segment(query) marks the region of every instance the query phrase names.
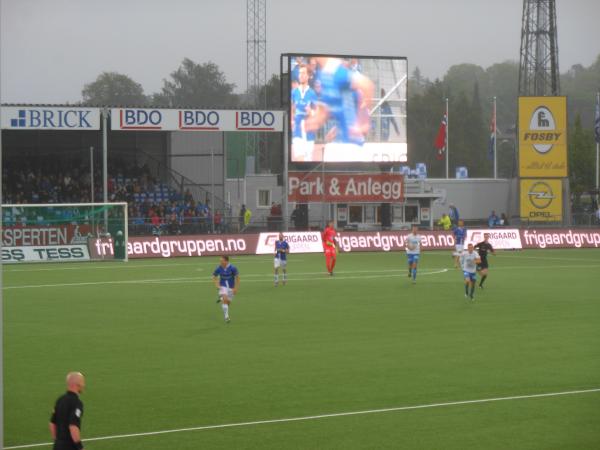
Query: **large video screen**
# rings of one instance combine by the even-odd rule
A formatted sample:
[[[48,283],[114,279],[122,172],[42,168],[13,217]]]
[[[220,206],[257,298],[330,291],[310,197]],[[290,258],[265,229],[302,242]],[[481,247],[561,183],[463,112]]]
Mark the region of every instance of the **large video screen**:
[[[291,162],[407,162],[406,102],[407,96],[407,58],[360,57],[290,54],[288,60],[289,65]]]

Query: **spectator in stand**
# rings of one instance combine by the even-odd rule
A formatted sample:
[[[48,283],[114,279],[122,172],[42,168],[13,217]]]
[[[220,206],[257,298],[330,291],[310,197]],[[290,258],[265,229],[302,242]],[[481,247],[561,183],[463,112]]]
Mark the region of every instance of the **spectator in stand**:
[[[214,216],[215,232],[220,234],[221,233],[223,232],[222,225],[222,215],[220,211],[218,210],[217,209]]]
[[[597,222],[600,226],[600,204],[598,208],[595,213]]]
[[[451,229],[452,225],[452,223],[450,217],[445,212],[440,219],[437,224],[443,228],[443,230],[447,231]]]
[[[493,210],[488,218],[488,226],[491,228],[496,226],[499,225],[499,219],[495,212]]]
[[[246,208],[245,204],[242,204],[239,214],[239,230],[242,231],[245,227],[245,222]]]
[[[244,228],[246,228],[249,226],[251,219],[252,214],[250,210],[251,209],[246,208],[245,210],[244,217]]]
[[[452,225],[457,226],[460,219],[459,211],[458,210],[455,205],[451,203],[450,205],[449,203],[449,216]]]
[[[500,225],[503,226],[509,226],[509,222],[507,217],[505,213],[502,213],[500,219]]]
[[[151,218],[152,230],[152,235],[155,236],[159,236],[162,234],[161,231],[161,220],[158,214],[154,214]]]

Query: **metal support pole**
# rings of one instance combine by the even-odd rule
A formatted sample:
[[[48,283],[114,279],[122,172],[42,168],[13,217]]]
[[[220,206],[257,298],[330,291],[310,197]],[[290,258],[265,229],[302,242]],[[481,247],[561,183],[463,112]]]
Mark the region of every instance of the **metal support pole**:
[[[322,228],[324,228],[327,224],[328,215],[325,208],[325,193],[326,189],[325,170],[325,147],[323,147],[322,160],[321,166],[322,172],[322,183],[323,187],[322,196],[322,215],[323,219]]]
[[[596,167],[595,178],[596,196],[597,204],[600,203],[600,194],[598,191],[600,186],[600,143],[596,135]],[[597,94],[596,112],[595,121],[600,120],[600,90]],[[595,127],[600,127],[599,123],[595,122]],[[600,209],[600,204],[598,206]]]
[[[215,229],[214,217],[215,209],[215,194],[214,189],[215,191],[214,172],[215,168],[214,167],[214,149],[211,145],[211,203],[212,203],[210,212],[211,216],[211,231],[214,235]]]
[[[493,97],[493,132],[494,134],[493,153],[494,161],[493,159],[494,171],[494,179],[497,179],[497,138],[496,105],[496,97]]]
[[[289,146],[288,125],[287,127],[288,121],[287,112],[288,111],[284,112],[284,117],[283,121],[284,125],[283,144],[283,154],[284,161],[282,182],[283,186],[282,192],[283,196],[282,203],[283,225],[283,231],[289,231],[289,215],[288,192],[288,176],[289,154]]]
[[[92,204],[95,200],[94,183],[94,147],[90,145],[90,193],[91,197],[90,201]]]
[[[4,379],[3,375],[4,369],[3,334],[4,333],[3,312],[4,305],[3,302],[3,263],[0,258],[0,448],[4,448]],[[0,177],[2,173],[2,130],[0,126]],[[2,184],[0,181],[0,207],[3,203],[3,199]],[[0,210],[0,229],[3,229],[3,215]],[[0,106],[0,124],[2,123],[2,109]]]
[[[103,108],[102,115],[102,125],[103,147],[103,202],[108,204],[108,185],[107,170],[107,154],[108,150],[107,145],[107,133],[108,135],[107,126],[107,122],[108,110]],[[104,232],[107,233],[108,231],[108,213],[106,209],[104,211]]]

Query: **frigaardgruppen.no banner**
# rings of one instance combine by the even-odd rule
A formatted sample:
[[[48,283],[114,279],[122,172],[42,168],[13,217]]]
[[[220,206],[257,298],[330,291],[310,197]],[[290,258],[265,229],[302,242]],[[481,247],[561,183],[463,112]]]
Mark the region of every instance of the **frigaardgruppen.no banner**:
[[[404,198],[404,181],[402,175],[389,173],[378,173],[374,174],[362,173],[329,173],[289,172],[288,181],[288,197],[289,201],[305,203],[310,202],[319,202],[323,201],[337,203],[342,202],[386,202],[391,203],[402,202]]]
[[[191,236],[131,237],[128,243],[128,257],[132,259],[139,258],[166,258],[184,256],[200,256],[274,254],[275,233]],[[473,242],[483,240],[483,234],[490,233],[490,241],[496,249],[588,248],[600,248],[600,229],[509,229],[495,228],[471,230],[466,241]],[[337,236],[340,252],[376,252],[405,251],[407,231],[387,231],[385,232],[339,232]],[[283,234],[289,236],[291,253],[314,253],[322,248],[321,234],[317,232],[291,232]],[[455,242],[453,235],[445,231],[421,231],[422,240],[421,245],[422,250],[450,250],[454,248]],[[89,251],[92,259],[114,257],[113,241],[109,239],[92,239],[89,243]],[[267,248],[272,245],[272,249]]]

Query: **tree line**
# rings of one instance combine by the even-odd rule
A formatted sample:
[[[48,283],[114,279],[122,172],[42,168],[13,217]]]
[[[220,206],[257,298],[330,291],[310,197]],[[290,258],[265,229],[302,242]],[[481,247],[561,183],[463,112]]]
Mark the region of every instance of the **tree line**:
[[[442,79],[428,80],[416,66],[409,77],[407,113],[409,160],[411,164],[419,162],[427,163],[429,177],[445,177],[445,161],[436,160],[433,142],[445,111],[445,99],[449,98],[449,164],[451,177],[456,166],[468,166],[470,177],[490,177],[493,173],[493,164],[488,151],[493,97],[497,98],[497,147],[498,173],[500,177],[516,176],[516,134],[518,87],[518,62],[505,61],[486,68],[473,64],[460,64],[451,66]],[[186,57],[179,67],[165,79],[159,92],[146,94],[142,86],[126,75],[113,72],[103,72],[92,82],[85,85],[82,91],[82,103],[88,105],[107,105],[204,108],[209,107],[252,107],[252,98],[260,98],[260,104],[268,108],[281,108],[279,76],[275,75],[257,92],[235,93],[235,84],[229,82],[218,66],[211,62],[197,63]],[[569,162],[571,186],[575,194],[591,189],[594,177],[594,161],[595,155],[593,130],[595,95],[600,86],[600,55],[590,67],[575,65],[561,76],[561,92],[568,97],[569,141]]]

